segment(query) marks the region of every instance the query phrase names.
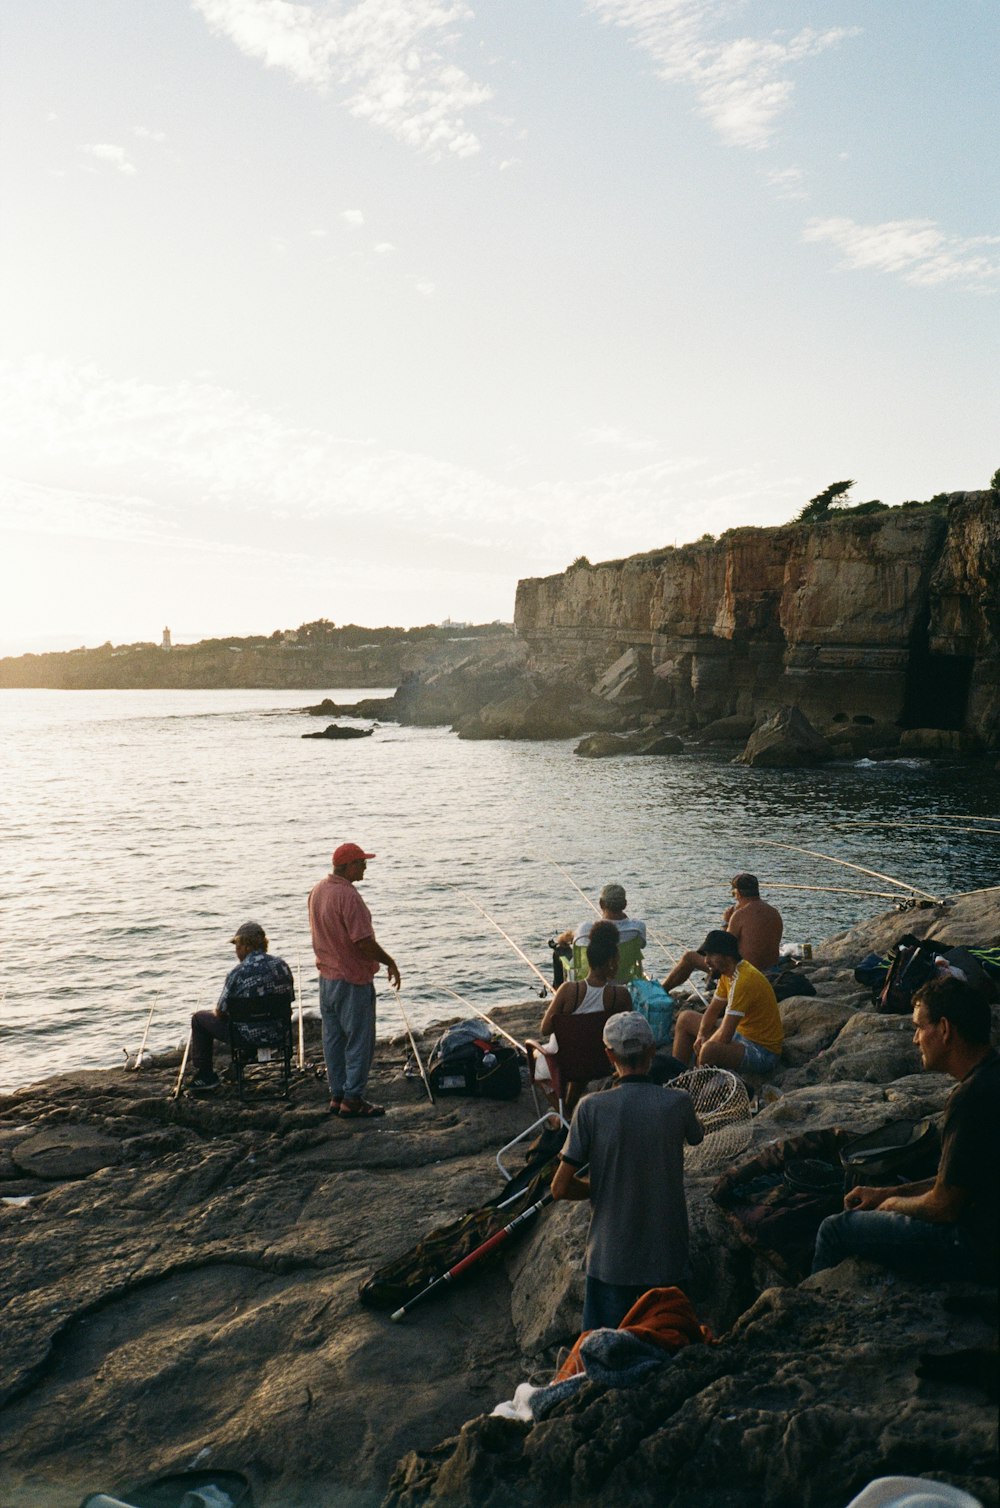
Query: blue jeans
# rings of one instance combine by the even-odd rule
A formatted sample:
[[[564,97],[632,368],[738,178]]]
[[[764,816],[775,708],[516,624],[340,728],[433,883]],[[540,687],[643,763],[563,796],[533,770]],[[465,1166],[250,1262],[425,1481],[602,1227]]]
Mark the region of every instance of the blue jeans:
[[[826,1218],[819,1227],[811,1271],[815,1273],[835,1265],[847,1257],[855,1257],[876,1262],[912,1276],[964,1281],[975,1276],[976,1266],[971,1244],[965,1233],[955,1224],[935,1224],[901,1214],[872,1210],[843,1212]]]
[[[333,1099],[361,1099],[364,1094],[375,1050],[375,984],[356,984],[341,980],[328,979],[321,976],[319,980],[320,1007],[322,1022],[322,1043],[330,1094]]]
[[[780,1055],[745,1038],[737,1031],[732,1039],[744,1047],[744,1057],[741,1066],[742,1070],[755,1075],[771,1074],[780,1064]]]
[[[644,1293],[648,1291],[649,1285],[617,1285],[604,1282],[587,1275],[582,1323],[582,1330],[605,1328],[618,1328],[625,1315]]]

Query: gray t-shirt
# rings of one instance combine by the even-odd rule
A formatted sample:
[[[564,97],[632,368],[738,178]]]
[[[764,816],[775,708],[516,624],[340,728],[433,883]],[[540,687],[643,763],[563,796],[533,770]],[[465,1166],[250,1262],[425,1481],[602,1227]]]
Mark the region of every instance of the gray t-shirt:
[[[685,1142],[697,1145],[704,1135],[688,1093],[655,1084],[640,1076],[629,1076],[611,1090],[585,1096],[578,1104],[561,1158],[577,1168],[589,1163],[592,1211],[585,1260],[586,1274],[608,1284],[655,1287],[682,1283],[688,1274],[688,1228],[683,1179],[683,1150]]]

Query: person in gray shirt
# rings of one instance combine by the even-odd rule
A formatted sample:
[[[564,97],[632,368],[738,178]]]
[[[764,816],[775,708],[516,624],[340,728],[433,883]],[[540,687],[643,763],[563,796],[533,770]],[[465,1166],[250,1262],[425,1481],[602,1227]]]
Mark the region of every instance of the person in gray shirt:
[[[654,1053],[653,1035],[645,1017],[634,1011],[609,1016],[602,1033],[606,1052],[619,1080],[611,1091],[586,1095],[578,1104],[551,1188],[553,1199],[591,1200],[592,1210],[585,1257],[586,1281],[583,1329],[616,1328],[630,1307],[651,1287],[683,1285],[689,1276],[687,1215],[683,1179],[683,1145],[701,1143],[704,1135],[688,1093],[653,1083],[648,1076]]]

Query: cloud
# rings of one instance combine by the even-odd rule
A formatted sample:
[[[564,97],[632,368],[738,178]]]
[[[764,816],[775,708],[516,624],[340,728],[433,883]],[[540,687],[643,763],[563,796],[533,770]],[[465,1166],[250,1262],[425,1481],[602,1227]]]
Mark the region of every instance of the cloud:
[[[766,179],[776,198],[787,200],[802,200],[808,198],[809,194],[804,185],[805,173],[801,167],[790,166],[783,169],[773,169],[767,172]]]
[[[375,243],[374,250],[375,254],[379,256],[388,256],[393,254],[397,251],[397,247],[393,243],[386,241]]]
[[[126,175],[132,175],[136,174],[136,168],[129,158],[124,148],[118,145],[105,143],[84,144],[80,149],[88,155],[98,161],[107,163]]]
[[[944,233],[934,221],[925,219],[896,220],[874,225],[861,225],[848,218],[817,218],[809,221],[803,233],[805,242],[832,244],[841,254],[843,268],[895,274],[910,285],[927,287],[950,284],[972,291],[994,291],[1000,279],[1000,255],[984,249],[1000,246],[1000,236],[961,237]]]
[[[436,456],[344,438],[330,431],[293,424],[207,379],[167,385],[112,378],[94,367],[41,356],[27,362],[0,363],[0,457],[4,528],[14,548],[4,550],[11,561],[33,555],[42,574],[30,592],[44,594],[44,552],[32,543],[40,536],[78,541],[80,558],[100,560],[103,540],[140,576],[153,559],[162,575],[177,558],[220,563],[232,543],[271,549],[271,583],[300,579],[296,558],[307,557],[318,573],[335,561],[357,585],[411,582],[408,622],[442,614],[431,604],[430,585],[412,586],[414,572],[486,573],[507,580],[511,601],[517,576],[561,570],[577,554],[606,559],[718,532],[738,518],[758,525],[786,520],[801,502],[802,483],[786,484],[771,465],[714,476],[703,456],[667,455],[578,475],[533,480],[527,465],[516,479]],[[388,601],[367,611],[386,614],[401,610]],[[474,593],[462,616],[476,613]],[[600,429],[604,441],[624,432]]]
[[[153,130],[142,125],[137,125],[133,127],[133,135],[138,138],[151,141],[160,144],[166,143],[167,138],[166,133],[162,131]]]
[[[461,0],[359,0],[340,6],[320,0],[313,4],[298,0],[193,0],[212,33],[229,38],[245,55],[287,72],[303,84],[320,89],[333,85],[342,92],[342,102],[353,116],[369,121],[420,153],[466,157],[478,151],[481,143],[465,121],[465,113],[487,102],[493,91],[471,78],[444,54],[456,46],[459,26],[473,14]]]
[[[743,35],[724,38],[718,34],[744,9],[736,0],[589,0],[589,7],[603,22],[630,31],[637,45],[652,58],[657,76],[667,81],[684,83],[694,89],[699,111],[729,145],[760,150],[771,142],[778,116],[788,107],[795,86],[787,74],[794,65],[858,33],[856,28],[804,29],[790,38],[777,32],[764,40]]]
[[[416,290],[422,296],[429,299],[433,297],[435,292],[435,284],[431,281],[427,279],[417,279],[414,283]]]
[[[361,227],[364,223],[364,215],[362,211],[355,209],[349,209],[341,212],[341,219],[352,227]]]

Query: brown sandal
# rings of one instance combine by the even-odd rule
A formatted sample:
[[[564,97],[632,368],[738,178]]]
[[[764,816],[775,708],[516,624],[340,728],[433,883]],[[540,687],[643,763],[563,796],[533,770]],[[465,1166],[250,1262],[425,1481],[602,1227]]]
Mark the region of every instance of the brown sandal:
[[[374,1104],[363,1099],[357,1100],[343,1099],[339,1113],[341,1118],[369,1118],[383,1116],[386,1112],[384,1106]]]

